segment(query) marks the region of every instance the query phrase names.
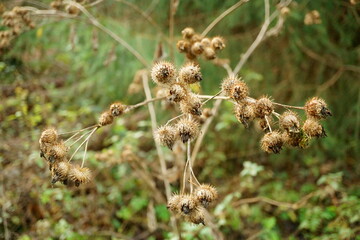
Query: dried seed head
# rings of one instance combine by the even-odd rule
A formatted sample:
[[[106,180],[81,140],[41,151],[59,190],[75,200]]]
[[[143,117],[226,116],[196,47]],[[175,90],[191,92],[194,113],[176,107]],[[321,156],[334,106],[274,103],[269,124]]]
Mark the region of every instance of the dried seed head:
[[[293,132],[288,132],[286,131],[282,133],[282,136],[284,143],[290,146],[295,147],[299,147],[304,149],[304,148],[308,147],[310,138],[300,129],[300,131],[295,133]]]
[[[154,82],[160,86],[168,86],[172,84],[175,80],[176,70],[173,64],[169,62],[163,61],[156,63],[153,67],[151,72],[151,76]]]
[[[190,48],[190,43],[188,41],[184,40],[180,40],[176,43],[178,44],[176,45],[179,52],[182,53],[188,52]]]
[[[209,47],[205,47],[204,52],[205,53],[203,53],[206,59],[208,60],[212,60],[216,58],[216,53],[213,48]]]
[[[204,49],[203,44],[202,46],[201,42],[194,42],[191,47],[191,53],[195,55],[201,55],[203,53]]]
[[[283,141],[282,136],[279,132],[275,131],[265,134],[261,141],[261,147],[263,151],[270,153],[279,153],[282,148],[283,144]]]
[[[213,116],[213,114],[212,109],[208,108],[205,108],[202,113],[202,116],[206,117],[204,118],[208,118],[212,116]]]
[[[272,101],[267,97],[262,97],[256,101],[255,106],[255,113],[256,117],[260,118],[264,118],[265,116],[269,116],[273,111],[274,109]]]
[[[103,112],[99,118],[99,120],[98,121],[100,126],[105,126],[113,123],[114,118],[110,111],[107,111]]]
[[[55,175],[58,176],[58,180],[64,181],[62,180],[68,179],[69,170],[73,167],[72,166],[68,161],[61,161],[56,164],[53,171],[54,171]]]
[[[196,211],[197,206],[197,202],[192,195],[181,195],[178,203],[177,208],[178,213],[184,216],[187,216],[191,214],[195,211]]]
[[[80,186],[78,185],[82,184],[86,183],[90,181],[92,176],[90,169],[85,167],[81,167],[77,165],[71,167],[68,174],[70,180],[74,182],[76,186]]]
[[[175,102],[179,102],[185,99],[188,95],[189,90],[181,83],[175,83],[170,87],[169,92],[168,100],[171,101]]]
[[[188,60],[192,60],[196,59],[196,55],[192,54],[190,51],[186,53],[186,57]]]
[[[287,7],[283,7],[280,9],[280,13],[282,16],[286,16],[289,15],[290,11],[291,10]]]
[[[230,97],[236,101],[239,102],[245,99],[249,94],[249,90],[247,84],[243,81],[239,80],[241,81],[238,81],[233,85],[231,89],[231,93]]]
[[[323,127],[319,122],[314,119],[308,118],[305,122],[302,129],[309,137],[325,137],[327,136],[325,131]]]
[[[194,196],[197,201],[204,207],[207,208],[211,202],[212,203],[215,199],[216,200],[218,196],[216,189],[213,186],[205,184],[201,184],[195,191]]]
[[[258,125],[261,131],[264,131],[266,133],[270,131],[270,129],[269,124],[271,127],[272,122],[272,118],[268,117],[266,120],[265,117],[260,119],[259,118]]]
[[[220,50],[224,49],[226,45],[225,44],[225,40],[221,37],[217,36],[219,37],[214,37],[211,41],[211,46],[216,50]]]
[[[180,102],[180,108],[183,114],[191,114],[196,116],[200,116],[202,113],[201,107],[202,105],[201,101],[196,95],[192,94],[189,94],[184,100]]]
[[[171,212],[176,213],[178,209],[178,206],[182,196],[178,194],[174,194],[169,198],[168,202],[167,207]]]
[[[117,117],[123,114],[123,113],[126,109],[126,106],[120,102],[115,102],[110,105],[110,111],[113,117]]]
[[[176,125],[177,130],[181,139],[183,143],[186,143],[189,139],[190,141],[196,138],[199,132],[199,126],[197,122],[193,120],[190,120],[186,118],[182,118]]]
[[[191,38],[190,41],[193,45],[195,42],[202,42],[200,41],[204,38],[202,36],[198,34],[194,34]]]
[[[240,81],[240,80],[236,75],[232,75],[230,76],[229,76],[222,81],[221,88],[224,93],[228,96],[231,96],[233,87],[236,86],[234,85]]]
[[[202,75],[200,69],[200,67],[192,63],[186,65],[179,70],[179,76],[180,80],[188,84],[192,84],[198,82],[200,82],[202,79]]]
[[[49,128],[45,130],[44,130],[41,135],[39,142],[42,143],[47,143],[52,144],[56,142],[58,137],[57,131],[53,128]]]
[[[142,89],[142,85],[138,83],[133,82],[129,85],[128,90],[128,94],[134,94],[139,93]]]
[[[70,5],[66,5],[65,9],[67,13],[68,13],[72,15],[78,15],[80,11],[76,6],[69,4]]]
[[[188,27],[184,29],[183,29],[181,33],[182,33],[184,39],[191,39],[195,33],[194,29],[189,27]]]
[[[48,153],[49,157],[49,161],[52,162],[56,160],[60,160],[64,158],[66,156],[68,149],[62,141],[55,144],[50,148]]]
[[[186,216],[186,220],[195,224],[201,224],[205,225],[205,216],[204,209],[200,207],[197,207],[190,215]]]
[[[166,146],[171,150],[172,150],[174,144],[177,139],[177,132],[175,127],[168,125],[164,125],[166,126],[159,127],[157,130],[155,134],[155,138],[161,145]]]
[[[292,111],[289,110],[282,114],[279,120],[279,123],[280,127],[284,129],[288,132],[292,132],[294,133],[299,131],[300,123],[298,115]]]
[[[250,103],[245,102],[240,104],[235,104],[235,115],[239,122],[243,124],[246,128],[248,127],[250,122],[255,118],[254,107],[254,105]]]
[[[316,119],[324,119],[328,117],[328,116],[332,116],[332,114],[328,108],[326,103],[323,99],[316,97],[314,97],[309,100],[306,103],[304,107],[306,113],[309,118],[312,117]]]
[[[211,47],[211,40],[208,38],[204,38],[201,40],[201,44],[205,47]]]
[[[304,22],[305,26],[306,25],[321,24],[321,18],[319,12],[316,10],[312,10],[314,11],[309,12],[305,15]]]

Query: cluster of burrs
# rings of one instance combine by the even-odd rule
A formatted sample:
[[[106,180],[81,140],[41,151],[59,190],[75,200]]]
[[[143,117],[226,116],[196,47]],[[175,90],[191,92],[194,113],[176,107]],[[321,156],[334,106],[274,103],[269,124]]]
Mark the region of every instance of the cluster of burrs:
[[[72,15],[78,15],[80,11],[77,7],[72,4],[65,3],[67,2],[63,0],[55,0],[50,4],[51,8],[58,10],[63,10],[68,13]],[[86,0],[73,0],[76,2],[80,4],[82,4],[86,3]]]
[[[196,59],[197,57],[202,55],[206,60],[212,60],[216,58],[216,54],[220,51],[225,48],[225,41],[222,37],[218,36],[212,38],[204,37],[201,35],[196,33],[193,28],[187,27],[182,32],[183,39],[177,42],[177,48],[180,53],[184,53],[187,59],[192,60]]]

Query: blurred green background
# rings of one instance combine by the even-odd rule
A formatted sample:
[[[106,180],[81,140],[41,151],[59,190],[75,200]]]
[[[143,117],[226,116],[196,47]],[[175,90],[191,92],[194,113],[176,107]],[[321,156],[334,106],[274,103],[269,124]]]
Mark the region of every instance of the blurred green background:
[[[74,189],[58,184],[52,186],[47,165],[39,156],[38,141],[41,131],[48,126],[54,126],[61,132],[76,130],[96,123],[98,116],[113,101],[120,100],[127,104],[134,104],[145,99],[143,92],[129,93],[128,89],[137,71],[144,67],[129,52],[103,32],[91,25],[84,15],[72,19],[60,19],[52,17],[36,17],[36,29],[25,32],[13,41],[10,50],[0,56],[0,79],[1,83],[0,128],[1,199],[0,238],[5,238],[5,232],[13,239],[177,239],[177,235],[170,227],[170,215],[165,205],[146,184],[134,163],[125,161],[123,153],[129,150],[141,159],[143,170],[152,177],[160,194],[164,198],[164,188],[161,180],[155,177],[160,172],[147,107],[123,117],[111,126],[101,129],[90,142],[86,166],[92,169],[95,177],[92,183]],[[289,5],[290,12],[279,35],[269,38],[258,47],[240,72],[255,98],[267,94],[280,103],[302,106],[310,96],[318,96],[326,100],[334,116],[323,123],[329,137],[313,141],[308,149],[288,148],[276,155],[262,153],[258,144],[263,134],[253,127],[246,129],[235,119],[232,103],[223,103],[205,138],[194,169],[200,181],[216,186],[220,196],[216,206],[210,211],[215,226],[226,239],[360,239],[360,140],[360,5],[347,0],[297,0]],[[169,0],[126,0],[122,1],[108,0],[88,9],[102,24],[123,38],[151,63],[158,45],[162,43],[165,56],[169,56],[169,46],[162,36],[169,34]],[[264,20],[264,0],[251,0],[221,21],[208,35],[212,36],[221,35],[226,39],[226,47],[218,56],[229,60],[232,68],[255,39]],[[175,40],[181,39],[181,29],[190,26],[201,33],[214,18],[238,1],[202,1],[180,0],[175,17]],[[218,92],[221,81],[227,74],[223,68],[201,59],[200,64],[204,78],[200,92],[204,94],[214,94]],[[216,239],[212,228],[179,221],[183,239]],[[49,5],[50,1],[1,1],[7,11],[16,5],[39,7]],[[158,123],[163,124],[177,114],[177,110],[166,110],[162,104],[156,103]],[[321,24],[304,25],[304,15],[313,10],[320,12]],[[184,56],[176,51],[175,63],[178,68],[185,62]],[[283,203],[302,203],[296,207],[269,203],[267,198]],[[164,148],[169,169],[175,156]],[[152,18],[156,26],[144,20],[138,9]],[[241,202],[241,198],[265,197],[253,202]],[[175,192],[179,189],[179,183],[178,179],[171,183]],[[276,11],[277,1],[271,1],[271,12]]]

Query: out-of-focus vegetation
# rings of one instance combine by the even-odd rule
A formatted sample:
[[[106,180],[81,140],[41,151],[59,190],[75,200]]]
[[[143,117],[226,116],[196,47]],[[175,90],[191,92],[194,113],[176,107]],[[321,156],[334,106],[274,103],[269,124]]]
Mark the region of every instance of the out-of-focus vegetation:
[[[11,50],[0,56],[0,78],[1,84],[0,127],[1,199],[0,238],[5,238],[5,231],[13,239],[176,239],[177,235],[171,228],[161,176],[154,144],[149,115],[145,107],[120,119],[110,127],[102,128],[90,141],[87,165],[94,173],[94,182],[77,188],[69,188],[59,184],[51,185],[50,174],[44,161],[39,157],[38,140],[41,131],[48,126],[54,126],[62,132],[75,130],[94,124],[101,111],[116,99],[128,104],[134,104],[146,98],[142,91],[129,95],[128,89],[136,72],[143,67],[131,54],[107,35],[90,25],[86,17],[80,15],[77,19],[36,18],[37,28],[25,32],[14,41]],[[262,134],[253,127],[246,129],[236,121],[231,103],[224,103],[206,135],[194,169],[201,181],[217,186],[220,198],[211,214],[213,223],[226,239],[360,239],[360,150],[360,5],[347,0],[297,0],[289,5],[290,12],[279,35],[266,40],[257,48],[240,73],[251,89],[251,95],[255,97],[267,94],[278,102],[300,106],[310,97],[316,95],[325,99],[334,116],[323,124],[329,137],[312,142],[308,149],[287,149],[276,155],[268,155],[260,151],[259,142]],[[108,0],[88,9],[101,23],[122,37],[149,61],[153,59],[154,53],[162,38],[159,29],[168,36],[169,1],[123,0]],[[245,52],[254,40],[262,25],[264,16],[264,1],[251,0],[222,20],[208,35],[222,35],[227,41],[227,46],[218,57],[230,59],[230,66],[235,66],[241,53]],[[175,17],[175,39],[181,39],[181,29],[190,26],[201,32],[216,17],[237,1],[202,1],[180,0]],[[216,94],[221,81],[227,74],[225,70],[207,61],[200,60],[203,77],[200,91],[205,94]],[[215,239],[210,226],[199,226],[179,221],[183,239]],[[50,1],[2,1],[0,6],[10,9],[15,5],[49,5]],[[165,110],[161,104],[156,104],[159,125],[176,115],[174,110]],[[321,24],[304,25],[305,14],[316,9],[321,17]],[[158,27],[148,23],[134,8],[124,2],[128,1],[153,18]],[[184,61],[184,55],[175,52],[175,64],[180,67]],[[154,179],[155,189],[150,189],[144,174]],[[166,157],[170,168],[174,156],[166,150]],[[178,181],[172,181],[173,190],[178,192]],[[162,42],[165,54],[169,54],[168,44]],[[130,152],[136,160],[125,161]],[[271,1],[271,10],[275,9],[277,1]]]

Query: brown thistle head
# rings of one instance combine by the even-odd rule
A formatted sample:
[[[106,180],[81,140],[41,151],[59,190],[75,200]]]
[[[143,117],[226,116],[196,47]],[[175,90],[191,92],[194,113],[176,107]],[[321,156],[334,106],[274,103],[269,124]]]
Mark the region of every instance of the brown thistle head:
[[[197,122],[193,120],[191,120],[187,118],[182,118],[182,119],[178,121],[176,125],[177,131],[183,143],[186,143],[189,139],[190,141],[196,138],[199,132],[199,126]]]
[[[283,145],[283,141],[282,136],[279,132],[275,131],[265,134],[264,136],[261,140],[261,146],[262,150],[268,153],[279,153],[281,150]]]
[[[221,86],[222,91],[228,96],[231,96],[232,92],[233,87],[234,89],[235,84],[239,82],[241,80],[235,75],[231,75],[223,79]]]
[[[176,141],[178,136],[177,133],[177,129],[174,127],[170,125],[164,125],[166,126],[159,127],[156,132],[155,134],[155,138],[161,145],[166,146],[167,146],[171,151]]]
[[[202,184],[195,190],[194,195],[195,199],[204,207],[207,208],[213,201],[217,199],[218,195],[216,190],[215,187],[212,186],[207,184]]]
[[[327,135],[324,128],[323,127],[317,120],[312,118],[308,118],[305,122],[302,128],[305,133],[306,134],[310,137],[315,137],[319,138],[322,137],[326,137]]]
[[[190,27],[188,27],[184,29],[183,28],[182,32],[181,32],[184,39],[191,39],[195,33],[194,29]]]
[[[245,99],[249,94],[249,89],[247,85],[244,81],[240,80],[239,81],[235,81],[237,82],[232,86],[230,93],[231,91],[230,97],[236,101],[239,102]]]
[[[179,52],[182,53],[189,52],[190,48],[190,43],[188,41],[184,40],[180,40],[176,43],[178,44],[176,45]]]
[[[52,180],[52,184],[54,184],[58,181],[66,181],[68,178],[69,171],[73,166],[67,161],[63,161],[56,163],[53,169],[52,174],[53,172]]]
[[[255,113],[256,117],[261,118],[265,118],[263,117],[268,116],[273,112],[274,108],[272,101],[267,97],[265,96],[258,99],[255,104]]]
[[[254,120],[255,117],[254,106],[253,104],[245,102],[243,102],[239,104],[235,104],[235,115],[238,121],[243,124],[246,128],[248,127],[250,122]]]
[[[163,61],[156,63],[153,67],[151,71],[151,76],[153,81],[160,86],[166,87],[170,86],[174,83],[176,75],[176,71],[175,67],[172,63],[164,61]]]
[[[191,47],[191,53],[195,55],[195,56],[200,55],[203,53],[204,50],[204,46],[200,43],[202,42],[197,41],[193,43]]]
[[[185,114],[189,114],[197,116],[199,116],[202,114],[202,110],[201,109],[202,103],[200,99],[194,94],[189,94],[184,100],[180,102],[180,110]]]
[[[280,127],[284,129],[288,132],[294,133],[299,132],[300,124],[299,118],[297,114],[292,111],[289,110],[289,111],[284,112],[281,116],[279,120],[279,123]]]
[[[182,83],[175,83],[170,87],[169,92],[169,96],[166,98],[170,101],[175,102],[179,102],[185,100],[188,95],[189,91],[186,86]]]
[[[203,55],[204,53],[204,57],[208,60],[212,60],[216,58],[216,53],[214,49],[210,47],[205,47],[204,50]]]
[[[110,105],[110,111],[113,117],[117,117],[123,114],[126,109],[126,105],[125,105],[120,102],[115,102]]]
[[[198,225],[198,224],[202,224],[205,225],[205,216],[204,209],[201,207],[197,207],[190,215],[186,216],[186,219],[187,221]]]
[[[223,38],[219,36],[212,38],[211,43],[212,48],[216,50],[221,50],[225,48],[226,47],[224,38]]]
[[[91,181],[92,175],[90,169],[85,167],[81,167],[77,165],[71,167],[68,173],[69,180],[73,181],[77,187],[81,184],[87,183]]]
[[[332,116],[332,114],[328,108],[326,102],[322,99],[317,97],[313,97],[307,101],[304,107],[305,109],[306,115],[307,113],[308,118],[323,119],[327,118],[328,116]]]
[[[65,146],[64,142],[60,141],[51,146],[49,150],[48,151],[48,159],[51,163],[55,161],[61,161],[66,155],[68,151],[68,147]]]
[[[44,130],[41,135],[39,142],[41,143],[50,144],[54,144],[57,140],[58,139],[58,135],[57,131],[53,128],[49,128],[45,130]]]
[[[98,122],[100,126],[104,126],[109,125],[113,123],[114,117],[110,111],[106,111],[102,113],[99,118]]]
[[[202,75],[199,66],[192,63],[188,64],[187,64],[179,70],[179,77],[181,81],[188,84],[192,84],[198,82],[200,82],[202,79]]]
[[[188,216],[192,214],[192,213],[196,211],[198,205],[197,202],[192,195],[187,195],[187,194],[185,195],[180,195],[180,198],[177,205],[177,212],[182,215],[184,216]]]
[[[175,193],[169,198],[168,202],[167,207],[171,212],[176,213],[177,213],[178,209],[178,206],[181,199],[182,195],[176,194]]]

